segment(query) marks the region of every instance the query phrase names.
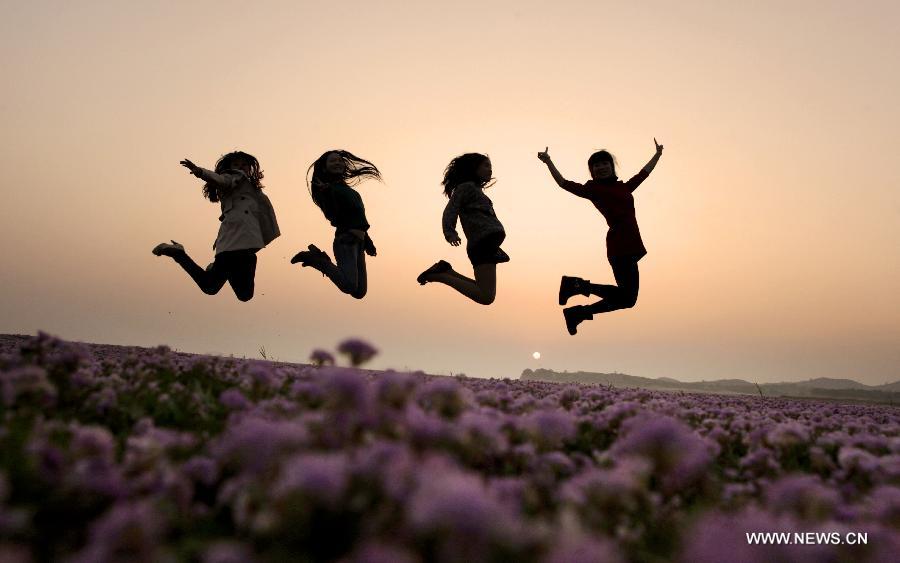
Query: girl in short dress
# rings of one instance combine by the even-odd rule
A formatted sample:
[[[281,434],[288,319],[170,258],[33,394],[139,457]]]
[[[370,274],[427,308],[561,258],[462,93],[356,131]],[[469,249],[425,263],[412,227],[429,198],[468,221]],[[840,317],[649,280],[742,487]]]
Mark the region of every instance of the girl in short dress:
[[[235,151],[221,157],[212,171],[200,167],[186,159],[179,162],[195,176],[205,181],[202,194],[211,202],[220,204],[221,210],[218,234],[213,246],[216,253],[214,261],[204,269],[197,265],[186,253],[183,246],[175,241],[159,244],[151,252],[157,256],[169,256],[186,271],[205,294],[214,295],[228,282],[239,300],[245,302],[253,298],[255,282],[256,253],[280,235],[276,217],[269,198],[262,192],[263,173],[256,158],[244,152]]]
[[[491,201],[483,191],[492,184],[492,168],[490,159],[485,155],[477,153],[467,153],[453,159],[445,170],[443,181],[444,191],[449,200],[443,213],[442,224],[445,239],[453,246],[460,246],[461,240],[456,230],[457,218],[461,222],[467,241],[466,251],[474,269],[474,280],[455,271],[447,261],[440,260],[419,275],[417,281],[423,285],[429,282],[435,282],[447,285],[479,304],[490,305],[496,298],[496,267],[498,263],[509,262],[509,257],[500,247],[505,238],[505,230],[496,215]]]
[[[606,239],[607,245],[607,257],[614,274],[616,285],[593,284],[588,280],[577,277],[562,276],[559,294],[559,305],[565,305],[568,299],[575,295],[595,295],[601,297],[600,301],[587,306],[577,305],[563,309],[564,317],[569,334],[576,334],[578,324],[593,317],[594,313],[602,313],[633,307],[637,299],[639,287],[639,275],[638,262],[647,252],[642,241],[635,214],[633,192],[650,174],[662,154],[663,148],[654,138],[656,153],[640,172],[626,182],[619,180],[616,174],[614,157],[604,149],[589,156],[588,165],[592,179],[584,184],[566,180],[555,167],[547,149],[536,156],[547,166],[556,183],[565,190],[575,195],[589,200],[605,218],[609,227]]]
[[[311,267],[329,278],[339,290],[360,300],[367,294],[367,276],[365,254],[376,257],[376,249],[368,233],[370,226],[366,218],[365,209],[361,196],[353,187],[366,178],[381,180],[381,174],[375,165],[345,150],[331,150],[321,155],[310,167],[312,174],[309,187],[312,199],[335,229],[333,248],[335,259],[334,264],[328,255],[313,244],[308,245],[308,249],[299,252],[291,259],[291,263],[300,263],[304,267]]]

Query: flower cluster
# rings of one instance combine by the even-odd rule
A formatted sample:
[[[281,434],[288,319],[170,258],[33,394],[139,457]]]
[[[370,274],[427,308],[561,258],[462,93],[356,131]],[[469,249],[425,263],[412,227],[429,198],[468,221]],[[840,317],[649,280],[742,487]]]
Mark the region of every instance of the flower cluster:
[[[818,560],[889,561],[900,551],[900,413],[895,407],[752,397],[669,393],[503,379],[452,378],[335,366],[332,355],[317,350],[310,366],[182,354],[163,347],[153,349],[75,345],[41,333],[0,350],[0,556],[4,561],[65,560],[77,562],[191,560],[210,562],[299,560],[364,562],[481,561],[722,561]],[[831,532],[869,534],[866,545],[749,545],[746,532]],[[337,349],[356,366],[376,354],[373,346],[351,339]]]

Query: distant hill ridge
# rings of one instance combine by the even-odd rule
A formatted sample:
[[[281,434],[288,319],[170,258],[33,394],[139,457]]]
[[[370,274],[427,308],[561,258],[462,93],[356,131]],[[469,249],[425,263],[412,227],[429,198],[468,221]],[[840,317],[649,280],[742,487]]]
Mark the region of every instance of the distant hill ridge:
[[[683,382],[669,377],[649,378],[618,373],[568,372],[558,372],[546,369],[525,369],[520,379],[565,383],[576,383],[610,385],[614,387],[634,387],[664,390],[679,390],[695,392],[748,394],[761,394],[765,396],[781,396],[861,400],[892,403],[896,402],[900,403],[900,381],[876,386],[871,386],[849,379],[825,378],[817,378],[799,382],[790,382],[757,384],[740,379],[729,379],[695,382]]]

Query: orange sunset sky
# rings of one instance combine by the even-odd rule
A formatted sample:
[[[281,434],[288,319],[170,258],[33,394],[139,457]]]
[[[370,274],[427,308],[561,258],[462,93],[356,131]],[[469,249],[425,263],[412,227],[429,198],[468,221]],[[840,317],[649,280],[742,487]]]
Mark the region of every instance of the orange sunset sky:
[[[313,347],[332,348],[347,335],[365,338],[382,350],[371,367],[516,378],[525,367],[618,372],[691,381],[735,377],[764,382],[843,376],[874,385],[900,379],[900,141],[900,4],[894,1],[628,2],[583,1],[327,2],[34,2],[4,2],[0,24],[2,197],[0,212],[0,333],[32,333],[41,329],[68,339],[145,346],[164,344],[183,351],[257,356],[260,346],[280,361],[305,361]],[[605,284],[613,279],[604,251],[605,221],[590,204],[559,189],[535,155],[546,146],[566,178],[585,182],[589,153],[604,147],[615,153],[624,179],[638,171],[654,153],[654,135],[666,149],[654,173],[635,193],[637,215],[648,254],[641,262],[641,292],[636,308],[598,316],[569,337],[556,298],[560,274],[577,275]],[[201,183],[177,164],[184,157],[210,168],[221,154],[238,148],[258,156],[283,235],[259,254],[255,299],[240,304],[227,286],[217,297],[204,296],[174,262],[150,253],[155,244],[175,238],[202,266],[212,260],[219,208],[201,197]],[[490,154],[497,182],[488,192],[508,234],[504,248],[513,260],[498,267],[498,300],[489,307],[473,304],[445,286],[416,284],[415,275],[441,257],[470,274],[464,247],[452,248],[442,238],[441,172],[452,157],[469,150]],[[361,302],[342,294],[316,272],[289,264],[288,258],[311,242],[330,251],[332,229],[306,193],[305,171],[318,154],[343,147],[378,164],[386,181],[360,186],[379,256],[368,261],[369,295]]]

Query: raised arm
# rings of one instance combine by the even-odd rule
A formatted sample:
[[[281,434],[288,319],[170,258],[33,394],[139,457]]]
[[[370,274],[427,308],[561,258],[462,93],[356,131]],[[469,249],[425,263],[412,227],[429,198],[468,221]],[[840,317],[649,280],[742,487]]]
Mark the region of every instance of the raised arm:
[[[188,169],[191,174],[221,189],[232,189],[240,177],[240,173],[235,173],[219,174],[213,171],[208,170],[198,166],[188,159],[184,159],[179,163]]]
[[[660,145],[654,137],[654,143],[656,147],[656,151],[654,155],[646,165],[642,168],[640,172],[630,179],[626,184],[632,193],[648,176],[655,167],[663,151],[663,145]]]
[[[553,178],[560,187],[569,192],[580,197],[589,198],[587,191],[583,185],[576,182],[566,180],[557,169],[549,154],[549,147],[547,147],[544,152],[539,152],[537,156],[540,160],[546,164]]]

